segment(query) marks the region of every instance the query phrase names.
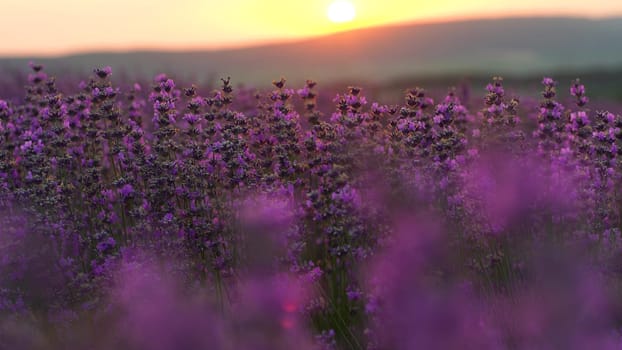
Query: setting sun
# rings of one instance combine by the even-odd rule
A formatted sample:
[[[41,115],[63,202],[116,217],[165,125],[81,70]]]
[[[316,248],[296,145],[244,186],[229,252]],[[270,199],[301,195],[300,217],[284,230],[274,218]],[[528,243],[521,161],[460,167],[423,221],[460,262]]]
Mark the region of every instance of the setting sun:
[[[330,4],[328,8],[327,14],[329,19],[333,22],[338,23],[342,23],[352,21],[355,17],[356,12],[354,6],[351,2],[343,0],[337,0]]]
[[[97,0],[91,1],[59,0],[1,1],[2,14],[0,22],[0,55],[16,57],[38,55],[51,56],[87,52],[147,50],[209,50],[245,47],[300,40],[361,28],[429,22],[504,17],[561,16],[598,18],[612,16],[622,16],[622,0],[599,0],[597,6],[584,0],[533,0],[511,1],[485,0],[445,0],[440,2],[403,0],[325,0],[303,1],[265,0],[235,0],[219,1],[189,0],[177,1],[173,7],[170,0]],[[103,2],[108,25],[103,29],[92,25],[91,15],[102,10]],[[24,27],[25,21],[38,25]]]

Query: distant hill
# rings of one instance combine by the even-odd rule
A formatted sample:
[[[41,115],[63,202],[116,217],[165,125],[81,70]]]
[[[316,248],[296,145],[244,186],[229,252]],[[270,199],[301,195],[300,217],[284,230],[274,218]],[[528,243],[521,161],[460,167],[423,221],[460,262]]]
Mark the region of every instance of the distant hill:
[[[68,70],[78,72],[88,72],[94,67],[110,65],[118,72],[123,71],[132,76],[152,75],[161,71],[200,82],[230,75],[235,82],[264,86],[283,75],[293,82],[311,78],[327,83],[338,81],[367,82],[384,82],[411,77],[453,74],[504,75],[518,75],[575,71],[617,69],[622,67],[622,18],[595,20],[571,18],[509,18],[377,27],[355,30],[296,42],[218,51],[97,53],[82,54],[50,59],[38,59],[34,57],[0,59],[0,67],[25,69],[27,61],[34,59],[45,64],[53,71]]]

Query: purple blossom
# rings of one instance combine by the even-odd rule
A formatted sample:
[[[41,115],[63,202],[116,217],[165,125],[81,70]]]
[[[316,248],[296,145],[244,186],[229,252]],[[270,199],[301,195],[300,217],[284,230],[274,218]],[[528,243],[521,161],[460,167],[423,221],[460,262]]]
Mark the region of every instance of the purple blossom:
[[[133,186],[130,184],[124,184],[119,190],[120,195],[124,198],[128,198],[132,197],[135,191],[134,190]]]
[[[112,68],[109,66],[105,66],[107,67],[99,68],[95,69],[94,72],[99,78],[104,79],[111,75],[112,73]]]
[[[557,84],[552,78],[548,77],[544,77],[541,83],[547,87],[553,87],[557,85]]]
[[[110,249],[114,248],[116,246],[116,242],[113,237],[109,237],[103,241],[98,243],[96,247],[97,250],[101,253],[103,253]]]
[[[162,219],[162,222],[166,224],[167,224],[171,223],[174,219],[174,217],[172,213],[166,213]]]
[[[110,67],[98,69],[78,84],[57,83],[34,64],[24,96],[0,96],[0,338],[1,344],[8,329],[27,329],[28,336],[47,342],[50,334],[59,348],[122,347],[157,349],[223,347],[239,349],[350,348],[606,349],[615,347],[616,319],[622,319],[614,299],[620,277],[620,186],[622,179],[622,115],[586,109],[586,88],[577,79],[570,87],[574,107],[556,100],[556,81],[545,77],[540,101],[521,100],[496,77],[485,88],[483,101],[466,101],[468,94],[451,90],[435,105],[423,88],[409,88],[399,106],[369,100],[358,86],[336,95],[329,86],[317,94],[313,80],[297,90],[286,87],[284,78],[273,83],[273,90],[240,88],[234,91],[229,79],[201,98],[199,86],[182,89],[166,75],[156,76],[149,92],[120,76],[110,80]],[[33,324],[25,315],[37,315]]]

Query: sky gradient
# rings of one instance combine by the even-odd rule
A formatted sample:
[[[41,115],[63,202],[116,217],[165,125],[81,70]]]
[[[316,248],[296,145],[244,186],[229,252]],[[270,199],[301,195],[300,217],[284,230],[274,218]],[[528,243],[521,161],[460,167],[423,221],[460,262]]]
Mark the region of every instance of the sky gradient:
[[[262,43],[297,39],[356,28],[397,23],[516,16],[566,16],[595,18],[617,16],[622,16],[622,0],[597,0],[596,3],[583,0],[530,0],[514,1],[484,0],[445,0],[429,1],[407,0],[353,0],[357,13],[356,20],[343,24],[334,24],[327,18],[326,11],[332,0],[177,0],[173,2],[169,0],[2,0],[2,14],[0,22],[0,56],[50,56],[89,51],[124,51],[138,49],[180,50],[185,49],[214,49],[255,45]]]

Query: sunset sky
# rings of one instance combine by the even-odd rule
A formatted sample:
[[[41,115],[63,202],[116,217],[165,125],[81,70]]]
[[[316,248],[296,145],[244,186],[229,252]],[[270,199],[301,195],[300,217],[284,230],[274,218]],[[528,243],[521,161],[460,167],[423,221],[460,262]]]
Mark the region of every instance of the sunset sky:
[[[448,20],[485,17],[566,15],[584,17],[622,16],[622,0],[586,0],[532,0],[510,1],[488,0],[437,0],[433,1],[403,0],[351,0],[356,10],[356,18],[350,22],[337,24],[328,20],[327,9],[334,0],[175,0],[2,0],[2,13],[0,23],[0,56],[56,55],[79,52],[98,51],[120,51],[136,49],[164,49],[168,50],[237,47],[283,40],[291,40],[362,27],[407,22]]]

